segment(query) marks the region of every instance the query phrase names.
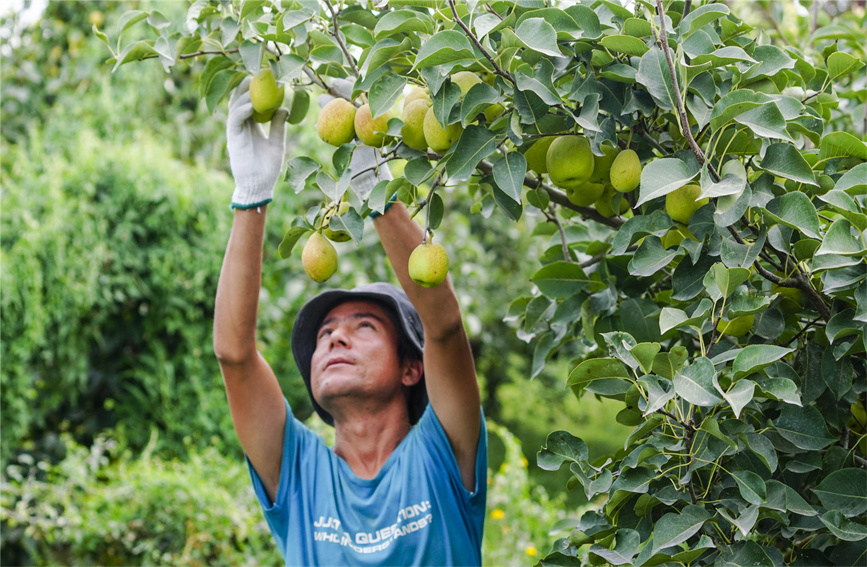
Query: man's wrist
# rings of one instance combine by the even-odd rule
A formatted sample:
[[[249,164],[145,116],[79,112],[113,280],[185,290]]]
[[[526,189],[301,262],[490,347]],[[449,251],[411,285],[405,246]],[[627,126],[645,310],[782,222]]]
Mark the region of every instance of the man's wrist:
[[[398,202],[397,195],[396,192],[389,200],[386,204],[384,208],[382,213],[375,211],[371,211],[368,216],[373,220],[385,214],[391,207],[394,203]]]

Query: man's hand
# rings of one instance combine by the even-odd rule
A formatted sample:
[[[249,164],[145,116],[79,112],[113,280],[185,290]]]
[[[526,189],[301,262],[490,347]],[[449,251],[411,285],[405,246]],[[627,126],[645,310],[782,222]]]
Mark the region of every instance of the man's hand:
[[[252,120],[253,108],[250,99],[249,88],[252,77],[248,77],[235,89],[230,100],[227,124],[227,144],[231,168],[236,185],[231,204],[232,208],[241,209],[250,209],[269,203],[273,197],[274,187],[280,175],[283,165],[285,150],[285,124],[289,112],[281,107],[274,114],[270,123],[270,131],[267,137],[261,126]]]

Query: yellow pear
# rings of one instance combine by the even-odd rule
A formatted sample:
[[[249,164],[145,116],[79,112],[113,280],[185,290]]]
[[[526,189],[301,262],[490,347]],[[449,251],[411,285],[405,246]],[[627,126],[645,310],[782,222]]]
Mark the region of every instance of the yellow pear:
[[[423,87],[415,86],[409,93],[404,100],[403,104],[403,108],[406,109],[410,104],[416,100],[426,100],[429,106],[431,104],[431,100],[429,94],[428,89]]]
[[[449,149],[460,137],[464,129],[459,122],[450,125],[444,129],[434,114],[432,106],[426,112],[423,124],[423,128],[425,139],[429,148],[437,152],[443,152]]]
[[[449,265],[449,258],[446,250],[441,244],[422,243],[413,250],[408,261],[408,271],[411,278],[415,283],[423,287],[430,288],[438,286],[446,279]]]
[[[553,184],[562,189],[574,189],[580,187],[592,176],[594,169],[594,157],[588,140],[584,136],[570,135],[557,137],[551,144],[547,152],[546,161],[549,176]],[[588,204],[592,204],[601,194],[602,187],[599,192]]]
[[[555,138],[554,136],[547,136],[541,138],[530,146],[530,148],[525,152],[524,156],[527,162],[528,169],[540,174],[548,173],[548,170],[546,161],[548,149]]]
[[[482,79],[475,74],[469,71],[461,71],[453,74],[450,78],[452,82],[460,87],[461,91],[461,97],[465,96],[472,86],[482,82]]]
[[[427,151],[428,145],[425,137],[424,126],[425,117],[430,106],[430,102],[426,99],[422,98],[417,98],[404,108],[400,118],[404,123],[401,132],[403,142],[411,148],[422,151]]]
[[[340,229],[331,229],[331,223],[335,216],[339,217],[348,211],[350,207],[349,203],[343,200],[340,204],[336,212],[332,212],[327,219],[327,227],[323,230],[323,234],[330,240],[334,242],[345,242],[350,240],[351,236],[348,231]]]
[[[594,204],[597,211],[602,215],[609,218],[624,213],[629,210],[629,204],[625,197],[619,197],[619,212],[615,212],[613,202],[617,193],[613,187],[609,184],[604,186],[604,190],[602,194]]]
[[[665,206],[665,210],[672,219],[683,224],[688,224],[694,213],[702,206],[709,202],[709,198],[704,198],[696,201],[701,192],[700,186],[695,184],[688,184],[666,195]]]
[[[325,236],[318,232],[314,232],[307,241],[302,251],[302,265],[307,275],[313,280],[319,283],[325,282],[336,272],[337,268],[338,258],[337,253],[334,247]]]
[[[393,117],[390,110],[374,119],[372,115],[368,104],[364,104],[356,111],[354,124],[356,134],[361,142],[372,147],[382,147],[390,139],[384,134],[380,132],[388,131],[388,120]]]
[[[275,111],[282,104],[284,97],[284,86],[278,86],[270,66],[266,66],[261,70],[259,74],[254,76],[250,84],[249,90],[251,102],[253,106],[253,117],[256,122],[265,122],[270,121]]]
[[[356,108],[348,101],[342,98],[335,98],[322,108],[317,119],[316,127],[319,137],[324,141],[335,146],[340,146],[351,141],[355,135],[355,129],[354,122],[356,114]]]
[[[610,169],[610,177],[612,186],[618,191],[623,192],[629,192],[639,187],[642,168],[639,157],[635,151],[628,149],[619,153],[614,159]]]
[[[621,150],[606,143],[601,145],[603,156],[594,155],[594,172],[589,181],[599,182],[608,185],[610,184],[610,173],[612,164]]]

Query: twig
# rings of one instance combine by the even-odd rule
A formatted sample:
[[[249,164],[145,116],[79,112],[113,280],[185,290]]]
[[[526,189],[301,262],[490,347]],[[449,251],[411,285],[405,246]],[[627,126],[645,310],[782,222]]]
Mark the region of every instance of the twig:
[[[558,230],[560,235],[563,256],[565,261],[575,263],[569,251],[567,239],[564,228],[563,228],[562,224],[557,216],[556,211],[552,203],[551,205],[550,203],[548,211],[544,213],[548,221],[554,223]]]
[[[787,347],[795,341],[802,335],[812,326],[819,321],[819,317],[809,322],[791,339],[785,343],[784,347]]]
[[[340,34],[338,24],[337,14],[330,0],[325,0],[325,4],[328,8],[332,16],[333,26],[333,34],[349,64],[356,78],[359,74],[359,72],[355,64],[354,59],[349,52]]]
[[[193,53],[180,55],[177,59],[186,59],[203,55],[226,55],[230,53],[236,53],[240,50],[236,48],[232,49],[223,51],[219,50],[204,50]]]
[[[662,147],[647,131],[643,124],[639,124],[633,129],[637,133],[655,149],[659,152],[664,156],[668,155],[670,153]]]
[[[708,162],[701,149],[693,138],[683,100],[681,96],[675,68],[668,45],[668,38],[665,23],[665,13],[662,4],[662,0],[656,0],[657,8],[660,20],[660,36],[657,37],[658,43],[664,54],[669,68],[676,104],[684,135],[686,138],[693,153],[701,166],[707,166],[715,181],[719,182],[720,176],[709,162]]]
[[[457,12],[455,4],[455,0],[448,0],[451,9],[454,17],[453,18],[454,22],[460,26],[469,38],[494,67],[494,72],[510,82],[510,83],[514,84],[515,82],[511,75],[500,68],[492,57],[482,46],[478,39],[460,18]]]
[[[599,262],[606,257],[606,253],[603,252],[598,254],[587,260],[578,264],[579,267],[583,269],[593,265]]]

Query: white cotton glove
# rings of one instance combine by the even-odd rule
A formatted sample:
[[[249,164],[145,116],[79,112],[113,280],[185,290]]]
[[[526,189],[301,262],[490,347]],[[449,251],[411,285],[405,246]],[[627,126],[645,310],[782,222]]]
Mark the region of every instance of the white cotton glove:
[[[282,171],[285,151],[285,127],[288,111],[282,108],[276,110],[270,122],[270,133],[266,136],[261,125],[252,120],[253,107],[250,99],[249,88],[252,77],[248,77],[234,90],[229,103],[229,112],[227,122],[227,145],[231,169],[236,185],[232,198],[231,207],[235,209],[248,209],[267,204],[272,200],[274,187]]]
[[[353,178],[351,185],[356,194],[363,200],[367,198],[376,184],[382,180],[391,180],[392,176],[387,164],[379,161],[380,153],[374,148],[360,144],[354,150],[349,166],[354,174],[364,173]],[[346,100],[350,99],[354,84],[351,80],[343,79],[334,79],[331,84],[331,90]],[[323,94],[318,98],[318,103],[321,108],[335,98],[329,94]]]

